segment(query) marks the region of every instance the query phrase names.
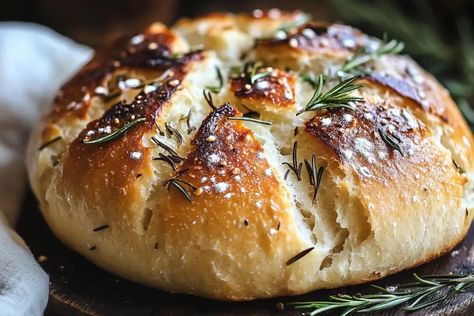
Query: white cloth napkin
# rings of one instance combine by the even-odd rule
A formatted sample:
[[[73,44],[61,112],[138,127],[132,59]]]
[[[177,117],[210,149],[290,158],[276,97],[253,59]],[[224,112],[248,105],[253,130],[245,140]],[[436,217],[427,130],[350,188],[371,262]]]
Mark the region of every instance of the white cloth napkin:
[[[47,275],[40,267],[23,241],[12,229],[19,212],[25,186],[25,173],[24,162],[25,148],[30,129],[42,112],[42,107],[48,105],[61,84],[82,66],[92,55],[91,49],[77,44],[45,27],[28,23],[6,22],[0,24],[0,316],[19,315],[42,315],[47,303],[49,283]]]

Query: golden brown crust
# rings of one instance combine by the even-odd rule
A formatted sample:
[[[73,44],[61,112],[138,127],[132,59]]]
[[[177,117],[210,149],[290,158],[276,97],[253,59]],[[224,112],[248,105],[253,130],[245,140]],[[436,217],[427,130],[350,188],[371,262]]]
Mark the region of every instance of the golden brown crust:
[[[302,12],[256,11],[250,14],[217,13],[191,20],[181,20],[171,30],[156,22],[139,34],[123,38],[101,52],[60,90],[51,111],[32,134],[28,157],[30,181],[48,223],[59,239],[104,269],[138,282],[168,290],[227,300],[243,300],[304,293],[316,289],[361,283],[427,262],[454,247],[467,232],[474,215],[474,139],[460,113],[444,87],[407,57],[387,55],[370,61],[362,67],[366,74],[357,81],[364,86],[350,93],[362,100],[344,108],[318,109],[297,114],[314,94],[314,88],[303,77],[323,74],[327,77],[322,94],[338,84],[341,76],[355,75],[341,72],[343,65],[362,49],[375,49],[381,42],[349,26],[306,23]],[[233,76],[232,67],[253,68],[242,76]],[[109,228],[97,232],[94,228],[105,225]]]
[[[258,110],[267,107],[275,109],[295,106],[295,93],[294,89],[295,79],[292,75],[284,71],[269,67],[259,70],[256,74],[265,75],[252,83],[244,74],[231,79],[231,90],[242,104],[254,107]]]

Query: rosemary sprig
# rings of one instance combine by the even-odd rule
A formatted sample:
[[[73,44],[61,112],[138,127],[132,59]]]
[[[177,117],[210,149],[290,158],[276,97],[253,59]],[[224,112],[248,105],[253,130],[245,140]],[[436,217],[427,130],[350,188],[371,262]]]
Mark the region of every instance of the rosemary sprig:
[[[403,307],[402,310],[411,312],[423,309],[445,300],[455,295],[464,291],[474,284],[474,274],[472,273],[466,276],[461,275],[431,276],[420,277],[414,273],[415,281],[410,283],[398,285],[397,287],[383,287],[371,285],[381,292],[375,294],[355,295],[334,295],[329,297],[329,300],[325,301],[291,302],[286,305],[299,309],[303,309],[312,310],[307,315],[316,315],[335,310],[340,310],[342,315],[349,315],[355,313],[366,313],[383,310],[387,310],[405,304],[410,304]]]
[[[62,139],[61,135],[56,137],[44,143],[40,146],[39,145],[38,151],[40,151],[56,142]]]
[[[353,83],[361,77],[358,76],[352,77],[342,81],[325,93],[322,93],[322,89],[324,84],[324,80],[322,75],[320,74],[316,89],[312,97],[304,108],[297,112],[296,116],[308,111],[314,111],[322,109],[345,108],[353,110],[353,103],[363,101],[364,99],[360,97],[351,96],[351,92],[362,87],[362,85]]]
[[[194,192],[197,188],[189,182],[182,180],[178,178],[185,173],[189,169],[185,169],[177,173],[178,174],[174,177],[165,181],[164,182],[163,186],[167,187],[168,190],[170,190],[171,186],[175,187],[178,191],[182,193],[186,199],[190,202],[192,202],[191,194],[187,191],[183,185],[190,187]]]
[[[147,120],[144,117],[143,118],[139,118],[128,123],[122,127],[109,134],[107,134],[103,136],[93,140],[83,140],[82,142],[85,144],[99,144],[107,142],[117,138],[136,125]]]
[[[218,81],[218,85],[214,86],[207,86],[206,89],[215,94],[219,93],[223,87],[224,83],[223,77],[220,68],[217,66],[215,66],[216,74]]]
[[[314,186],[314,191],[312,199],[312,200],[313,205],[316,199],[317,192],[318,192],[324,171],[324,167],[320,166],[322,167],[317,168],[316,163],[316,158],[315,154],[312,154],[311,163],[308,160],[304,159],[304,162],[308,173],[310,185]]]
[[[404,156],[404,152],[401,147],[400,144],[400,140],[398,137],[389,134],[380,129],[378,131],[380,136],[382,139],[388,146],[397,151],[403,156]]]
[[[243,117],[229,117],[229,120],[242,121],[252,122],[255,123],[263,125],[271,126],[273,124],[270,122],[261,120],[249,117],[241,116]]]
[[[289,162],[284,162],[283,165],[287,165],[289,169],[287,171],[285,174],[284,179],[286,180],[291,170],[296,176],[298,181],[301,181],[301,173],[303,165],[303,163],[302,162],[298,162],[297,153],[297,142],[296,140],[293,144],[292,160],[292,164],[288,163]]]
[[[380,57],[384,55],[399,54],[404,48],[404,43],[393,39],[387,42],[385,39],[386,36],[384,34],[384,40],[378,48],[374,52],[368,53],[365,50],[361,53],[355,55],[344,64],[340,70],[341,71],[346,73],[355,70],[361,66]]]

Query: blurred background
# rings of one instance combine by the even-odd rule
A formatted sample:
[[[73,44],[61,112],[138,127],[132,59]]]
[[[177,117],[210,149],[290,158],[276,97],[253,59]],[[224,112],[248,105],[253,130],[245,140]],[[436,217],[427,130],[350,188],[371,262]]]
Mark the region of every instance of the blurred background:
[[[3,2],[0,12],[0,21],[29,21],[45,25],[79,42],[96,48],[106,41],[123,33],[138,31],[151,22],[158,20],[168,24],[183,16],[191,17],[204,14],[211,11],[251,11],[256,8],[265,9],[276,7],[288,10],[300,9],[309,12],[314,19],[328,21],[340,21],[354,25],[372,35],[381,37],[385,33],[391,38],[395,38],[404,42],[406,46],[405,52],[411,55],[424,67],[435,75],[449,90],[458,103],[470,125],[474,126],[474,0],[414,0],[410,1],[392,0],[367,1],[357,0],[294,0],[264,1],[252,0],[224,1],[214,0],[196,0],[192,1],[178,0],[67,0],[16,0]]]

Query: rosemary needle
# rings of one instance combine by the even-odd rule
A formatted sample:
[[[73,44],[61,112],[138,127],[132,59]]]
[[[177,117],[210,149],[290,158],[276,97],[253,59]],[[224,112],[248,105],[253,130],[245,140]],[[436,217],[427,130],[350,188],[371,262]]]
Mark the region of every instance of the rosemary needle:
[[[401,147],[399,143],[400,143],[400,139],[398,137],[394,136],[391,135],[379,129],[378,132],[382,139],[388,146],[397,151],[403,156],[404,156],[404,152]]]
[[[244,121],[251,122],[263,125],[271,126],[273,124],[270,122],[261,120],[249,117],[241,116],[243,117],[230,117],[229,120]]]
[[[364,99],[360,97],[356,97],[351,95],[352,92],[362,87],[362,85],[353,83],[361,77],[359,76],[352,77],[342,81],[325,93],[321,93],[324,83],[323,75],[320,75],[315,91],[312,97],[304,108],[297,112],[296,116],[308,111],[313,111],[322,109],[343,108],[353,110],[353,103],[363,101]]]
[[[146,118],[139,118],[137,119],[132,121],[128,123],[122,127],[109,134],[107,134],[103,136],[93,140],[83,140],[82,142],[85,144],[98,144],[107,142],[119,137],[120,136],[133,127],[138,124],[142,122],[146,121]]]
[[[56,142],[62,139],[61,135],[56,137],[48,141],[41,145],[38,149],[40,151]]]

